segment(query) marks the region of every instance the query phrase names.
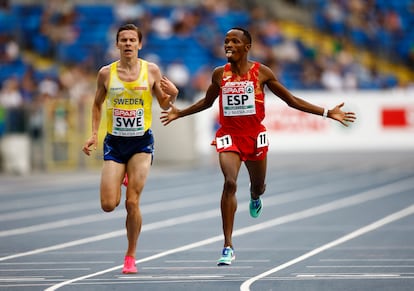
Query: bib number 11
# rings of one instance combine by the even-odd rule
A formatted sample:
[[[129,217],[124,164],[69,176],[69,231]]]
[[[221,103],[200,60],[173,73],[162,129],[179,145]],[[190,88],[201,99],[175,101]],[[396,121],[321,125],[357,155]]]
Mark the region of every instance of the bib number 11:
[[[216,139],[217,149],[220,149],[230,147],[232,144],[232,140],[230,135],[224,135],[226,136],[218,137]]]
[[[261,132],[257,137],[257,148],[259,148],[263,147],[268,146],[268,144],[267,133],[265,132]]]

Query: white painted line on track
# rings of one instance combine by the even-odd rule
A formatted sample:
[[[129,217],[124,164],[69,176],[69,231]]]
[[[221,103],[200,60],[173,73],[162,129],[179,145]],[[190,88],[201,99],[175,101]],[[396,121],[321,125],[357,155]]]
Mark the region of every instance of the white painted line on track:
[[[351,279],[358,278],[387,278],[400,278],[402,274],[396,274],[392,273],[386,274],[373,273],[353,274],[326,274],[321,273],[317,274],[299,274],[295,276],[298,278],[353,278]]]
[[[354,259],[350,258],[352,259],[322,259],[318,261],[323,262],[414,262],[414,258],[411,259],[407,258],[389,259],[385,258],[373,259],[365,258],[367,259]]]
[[[126,235],[126,229],[115,231],[82,239],[76,240],[70,242],[59,244],[22,253],[19,253],[3,257],[0,257],[0,262],[16,258],[48,252],[89,243],[104,240],[121,236]],[[209,218],[219,215],[219,209],[199,213],[182,216],[152,223],[142,226],[142,232],[146,231],[164,228],[180,224],[192,222]]]
[[[116,219],[125,217],[125,213],[121,211],[116,211],[110,215],[103,213],[88,215],[80,217],[67,219],[24,227],[8,230],[0,231],[0,237],[4,237],[16,235],[20,235],[35,232],[60,228],[78,225],[100,221]],[[326,185],[320,184],[311,188],[307,187],[287,192],[283,194],[273,196],[266,199],[266,205],[273,205],[292,202],[301,199],[309,199],[315,197],[328,195],[332,193],[332,191],[327,191]],[[143,205],[141,209],[142,214],[155,213],[160,211],[177,209],[209,203],[216,202],[216,198],[209,195],[207,196],[202,196],[197,199],[190,199],[186,198],[165,202],[158,202],[147,205]],[[247,210],[247,206],[241,205],[238,212]],[[76,205],[70,206],[70,205],[67,208],[77,212]],[[41,212],[45,214],[49,211],[54,211],[44,207]],[[31,214],[33,211],[25,211],[26,214]],[[365,179],[362,179],[362,184],[365,184]],[[11,217],[17,218],[13,213]],[[355,187],[355,180],[352,186]],[[7,218],[7,220],[11,220],[13,218]],[[7,213],[3,216],[8,217]],[[0,214],[0,221],[2,217]]]
[[[28,282],[37,281],[43,281],[47,279],[43,277],[36,277],[32,276],[34,277],[14,277],[0,278],[0,282],[16,282],[16,281],[21,282],[30,281]]]
[[[207,263],[216,262],[216,260],[166,260],[164,261],[166,264],[171,263],[175,263],[173,264],[182,263]],[[237,262],[252,263],[263,263],[271,261],[269,259],[251,260],[239,260],[238,258]]]
[[[136,276],[132,275],[124,276],[118,276],[117,278],[121,279],[130,280],[138,280],[136,279],[143,280],[155,280],[153,279],[162,280],[172,280],[170,279],[178,280],[176,279],[184,280],[205,279],[214,279],[223,278],[226,276],[220,275],[197,275],[191,274],[193,275],[171,275],[167,276],[163,275],[159,276]]]
[[[324,266],[320,265],[312,266],[314,265],[308,265],[310,266],[306,266],[306,268],[313,269],[319,268],[323,269],[330,268],[335,269],[342,268],[346,269],[347,268],[353,268],[351,269],[360,268],[414,268],[414,265],[328,265]]]
[[[414,185],[412,179],[407,179],[373,189],[348,197],[340,199],[301,211],[280,217],[258,224],[237,230],[233,233],[233,237],[235,237],[254,232],[279,225],[311,217],[332,211],[359,204],[372,200],[398,193],[405,190],[412,189]],[[217,242],[223,239],[222,234],[203,240],[165,251],[136,261],[137,264],[161,258],[173,254],[185,251]],[[121,269],[124,265],[120,265],[94,273],[82,276],[61,282],[44,290],[46,291],[52,291],[73,283]],[[412,211],[414,211],[414,206],[412,206]],[[246,287],[249,288],[250,284]]]
[[[116,211],[110,215],[106,213],[102,213],[67,219],[25,227],[8,230],[0,231],[0,237],[5,237],[15,235],[25,234],[39,231],[48,230],[94,222],[126,217],[124,211]],[[142,206],[142,214],[153,213],[169,210],[178,209],[204,204],[204,203],[217,202],[210,194],[208,197],[201,197],[197,199],[178,199],[173,201],[163,202],[159,202]]]
[[[13,265],[67,265],[67,264],[71,265],[76,264],[74,265],[83,264],[105,264],[114,263],[114,261],[70,261],[72,262],[62,261],[57,262],[55,261],[51,261],[49,262],[12,262],[0,263],[0,266]]]
[[[82,210],[96,210],[97,208],[96,202],[83,202],[77,203],[73,203],[61,205],[57,205],[37,208],[28,210],[28,209],[0,214],[0,221],[4,222],[6,221],[28,219],[28,218],[32,219],[34,218],[58,214],[61,215],[67,213],[74,212]]]
[[[375,199],[394,194],[398,192],[413,188],[412,179],[406,179],[379,187],[357,194],[353,196],[341,199],[319,206],[320,207],[329,207],[333,209],[321,209],[325,212],[330,211]],[[64,243],[15,254],[3,257],[0,257],[0,262],[16,258],[58,250],[75,246],[113,238],[125,235],[125,229],[111,232],[103,234],[89,237]],[[160,229],[164,227],[206,219],[219,215],[219,210],[211,210],[203,212],[165,220],[145,225],[142,228],[142,232],[150,230]],[[312,216],[315,208],[318,213],[318,207],[316,207],[272,220],[259,224],[254,225],[249,228],[234,231],[233,236],[242,235],[244,231],[250,232],[256,230],[258,230]],[[309,188],[306,190],[293,191],[287,194],[275,196],[267,199],[270,203],[266,202],[267,205],[286,203],[295,201],[295,198],[298,199],[303,191],[308,192],[311,190]],[[240,206],[239,211],[246,211],[247,207]],[[295,217],[300,214],[302,217]],[[346,203],[343,205],[340,203]],[[157,209],[156,207],[151,209]],[[315,191],[310,192],[315,193]],[[311,211],[311,213],[306,212]]]
[[[287,262],[274,268],[260,274],[245,281],[240,287],[240,291],[250,291],[250,286],[258,280],[303,261],[324,251],[344,243],[350,240],[354,239],[367,233],[375,230],[388,224],[401,219],[407,216],[414,214],[414,204],[400,211],[394,213],[361,228],[342,237],[315,249],[305,254]]]
[[[0,269],[0,273],[3,272],[12,272],[31,271],[70,271],[87,271],[92,269],[90,268],[30,268],[32,269],[27,268],[25,269]]]

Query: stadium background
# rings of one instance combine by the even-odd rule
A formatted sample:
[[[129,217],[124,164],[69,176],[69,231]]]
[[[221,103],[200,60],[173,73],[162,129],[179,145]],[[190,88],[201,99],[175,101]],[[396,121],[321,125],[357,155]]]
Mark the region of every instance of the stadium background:
[[[144,31],[144,45],[139,56],[157,62],[164,73],[180,87],[180,106],[199,98],[208,85],[211,71],[215,66],[223,64],[222,40],[226,31],[233,26],[241,26],[251,30],[254,40],[251,58],[269,65],[283,84],[297,95],[321,105],[332,106],[343,100],[359,115],[358,123],[345,130],[316,118],[290,111],[273,99],[268,103],[268,125],[274,141],[272,150],[337,150],[414,149],[414,29],[414,1],[358,0],[234,1],[230,0],[180,1],[71,1],[55,0],[41,1],[19,0],[1,0],[0,5],[0,156],[3,173],[23,174],[38,171],[93,169],[101,166],[100,150],[91,160],[83,156],[80,150],[90,131],[90,103],[94,95],[96,73],[99,67],[112,61],[117,55],[114,45],[116,29],[121,23],[134,22]],[[157,130],[157,162],[177,163],[181,162],[193,164],[211,152],[208,142],[214,129],[215,110],[181,121],[172,127],[162,128],[154,115],[154,130]]]

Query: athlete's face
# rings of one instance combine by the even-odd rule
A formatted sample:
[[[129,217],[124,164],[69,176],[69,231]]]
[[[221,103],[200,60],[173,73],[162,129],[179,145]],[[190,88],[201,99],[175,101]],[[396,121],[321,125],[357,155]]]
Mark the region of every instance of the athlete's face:
[[[121,55],[125,56],[126,57],[136,57],[137,55],[138,50],[142,48],[142,44],[139,40],[137,32],[133,30],[124,30],[119,33],[119,35],[117,44],[117,48],[120,50]]]
[[[230,30],[226,35],[225,39],[224,40],[224,46],[225,54],[229,62],[236,62],[246,56],[251,46],[247,41],[245,36],[244,36],[242,31],[238,30]]]

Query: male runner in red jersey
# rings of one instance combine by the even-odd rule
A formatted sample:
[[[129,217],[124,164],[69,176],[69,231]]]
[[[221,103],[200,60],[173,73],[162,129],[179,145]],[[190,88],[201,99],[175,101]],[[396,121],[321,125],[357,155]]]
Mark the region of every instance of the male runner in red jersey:
[[[233,248],[232,237],[234,218],[237,206],[236,194],[238,173],[242,162],[246,165],[250,179],[250,199],[249,208],[251,217],[258,217],[262,210],[262,201],[260,197],[265,191],[266,166],[268,146],[265,128],[262,123],[265,115],[264,100],[264,89],[265,85],[276,95],[286,102],[289,106],[302,111],[331,118],[346,126],[348,122],[353,122],[356,118],[354,112],[345,112],[341,110],[342,103],[329,110],[312,104],[291,94],[277,79],[269,67],[260,63],[249,60],[248,55],[252,41],[250,33],[243,28],[233,28],[227,32],[224,42],[224,48],[228,63],[215,69],[212,75],[212,81],[207,90],[205,97],[184,109],[180,110],[172,104],[170,111],[162,111],[161,120],[165,126],[176,119],[202,111],[212,106],[215,100],[219,96],[220,115],[219,119],[220,127],[216,133],[216,138],[214,143],[219,154],[219,160],[224,179],[224,183],[221,200],[221,209],[224,238],[224,248],[217,265],[230,265],[235,256]]]

